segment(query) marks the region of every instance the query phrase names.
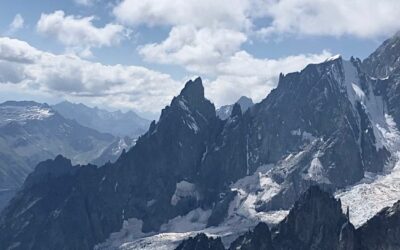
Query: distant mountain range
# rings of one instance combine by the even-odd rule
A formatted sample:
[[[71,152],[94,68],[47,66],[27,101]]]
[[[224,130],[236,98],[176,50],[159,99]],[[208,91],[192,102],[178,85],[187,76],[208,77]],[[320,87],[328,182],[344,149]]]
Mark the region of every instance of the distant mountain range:
[[[300,71],[279,76],[278,86],[263,100],[244,111],[239,102],[233,105],[222,120],[217,114],[214,104],[205,98],[201,77],[188,81],[180,93],[163,109],[159,120],[151,123],[146,133],[140,136],[131,148],[123,152],[115,161],[99,167],[91,164],[78,166],[63,156],[41,162],[25,181],[21,189],[0,215],[0,249],[176,249],[192,249],[198,245],[205,249],[222,249],[232,245],[234,249],[269,249],[292,250],[325,249],[329,250],[398,249],[400,245],[400,186],[398,182],[400,175],[400,37],[396,35],[386,41],[365,60],[335,56],[317,64],[310,64]],[[29,116],[23,115],[12,116],[17,124],[35,119],[36,123],[58,116],[47,107],[35,107]],[[80,138],[73,137],[76,144],[87,137]],[[221,239],[210,240],[210,235]],[[48,129],[40,126],[40,132]],[[50,144],[58,150],[57,144]],[[122,142],[112,146],[117,148]]]
[[[8,101],[0,104],[0,210],[22,184],[27,176],[40,161],[53,158],[59,154],[64,155],[71,159],[74,164],[86,164],[90,162],[101,165],[109,161],[115,161],[124,150],[133,146],[136,137],[132,138],[126,136],[122,138],[117,137],[109,133],[99,132],[96,128],[103,128],[105,132],[109,128],[119,134],[130,134],[137,137],[149,123],[132,112],[123,113],[119,111],[109,112],[95,108],[92,109],[82,104],[75,104],[64,102],[54,106],[28,101]],[[77,118],[75,119],[65,118],[66,115]],[[116,124],[125,124],[120,127]],[[58,110],[64,114],[62,116]]]
[[[118,111],[114,111],[112,112],[97,108],[91,108],[83,104],[76,104],[66,101],[57,104],[51,107],[67,119],[71,119],[76,121],[84,126],[95,129],[100,132],[107,133],[120,137],[128,136],[132,138],[136,138],[145,132],[151,122],[139,116],[131,110],[125,113]]]
[[[116,138],[110,134],[101,133],[93,129],[85,127],[74,121],[65,118],[48,105],[34,102],[22,101],[23,102],[9,101],[0,104],[0,189],[5,190],[14,190],[21,186],[26,177],[40,161],[54,157],[59,154],[67,155],[76,164],[85,164],[99,157],[102,153]]]
[[[225,105],[216,110],[217,115],[220,119],[225,120],[229,118],[231,114],[234,104],[230,104],[232,105]],[[252,100],[253,99],[243,96],[239,98],[239,100],[235,103],[238,103],[239,104],[241,108],[243,113],[247,111],[248,109],[254,105],[254,104]]]

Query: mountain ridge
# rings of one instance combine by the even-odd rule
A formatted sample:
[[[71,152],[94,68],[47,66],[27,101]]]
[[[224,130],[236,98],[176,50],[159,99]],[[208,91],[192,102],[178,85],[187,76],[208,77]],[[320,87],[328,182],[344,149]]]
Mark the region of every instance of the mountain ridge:
[[[218,118],[213,104],[204,97],[204,89],[201,78],[188,81],[179,95],[173,98],[169,106],[163,109],[158,122],[153,121],[148,131],[139,137],[134,147],[122,154],[117,161],[98,168],[92,165],[82,166],[71,175],[50,176],[46,181],[40,181],[23,189],[0,216],[0,247],[8,247],[18,242],[18,248],[39,249],[70,248],[80,247],[89,249],[108,239],[110,234],[122,229],[127,219],[134,219],[141,222],[140,235],[161,232],[163,228],[174,228],[172,223],[188,223],[198,229],[205,230],[211,225],[221,230],[225,228],[234,233],[252,227],[270,214],[291,208],[311,186],[318,185],[332,193],[356,185],[369,173],[381,174],[397,160],[397,143],[399,138],[389,132],[390,126],[397,130],[396,89],[387,82],[396,80],[393,74],[386,80],[373,78],[365,71],[361,61],[353,58],[348,61],[336,57],[321,63],[309,65],[299,72],[280,75],[278,86],[262,101],[243,113],[238,103],[233,106],[231,115],[225,121]],[[338,222],[335,228],[347,232],[346,237],[351,238],[352,227],[342,227],[347,219],[337,213],[340,209],[340,204],[332,202],[335,212],[331,214]],[[46,190],[62,187],[62,195],[46,195]],[[325,223],[320,214],[323,210],[317,205],[316,223]],[[336,244],[339,234],[322,233]],[[43,223],[48,214],[54,214],[48,226]],[[48,161],[49,166],[57,166],[58,160]],[[297,233],[281,228],[294,238]],[[44,230],[57,238],[46,237]],[[311,231],[313,240],[318,240]],[[317,196],[321,193],[310,191]],[[30,221],[27,226],[22,221]],[[34,236],[31,231],[39,232]]]
[[[76,121],[84,126],[95,129],[101,132],[113,134],[114,136],[123,137],[128,136],[134,138],[136,138],[146,131],[150,123],[151,122],[139,116],[134,111],[122,112],[120,110],[111,112],[95,107],[96,108],[91,108],[81,103],[77,104],[66,101],[54,105],[51,107],[65,117]]]

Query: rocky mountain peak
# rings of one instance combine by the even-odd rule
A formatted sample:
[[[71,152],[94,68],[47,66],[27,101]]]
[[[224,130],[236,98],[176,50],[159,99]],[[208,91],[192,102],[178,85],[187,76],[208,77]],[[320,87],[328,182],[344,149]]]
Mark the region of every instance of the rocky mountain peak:
[[[275,245],[276,244],[287,247],[286,249],[338,249],[337,246],[339,242],[340,231],[343,225],[347,220],[342,212],[340,200],[336,200],[333,196],[326,192],[321,190],[318,186],[312,186],[305,192],[295,204],[284,221],[281,222],[278,227],[278,233],[274,238]]]
[[[240,106],[243,112],[248,111],[246,110],[250,108],[250,107],[254,105],[253,100],[250,98],[245,96],[241,96],[237,102]]]
[[[189,80],[178,96],[174,97],[171,103],[171,105],[166,107],[162,112],[160,119],[160,121],[164,119],[166,115],[176,111],[187,119],[190,127],[198,127],[198,123],[207,123],[216,117],[215,109],[214,105],[209,100],[205,98],[204,93],[204,89],[202,81],[200,77],[199,77],[194,80]]]
[[[400,73],[400,31],[393,36],[385,41],[381,46],[362,62],[362,65],[365,71],[372,76],[378,78],[385,78],[395,73],[396,74]]]
[[[180,96],[182,96],[188,99],[191,99],[204,98],[204,89],[202,81],[203,80],[199,77],[198,77],[194,80],[190,80],[186,83],[184,88],[181,91]]]

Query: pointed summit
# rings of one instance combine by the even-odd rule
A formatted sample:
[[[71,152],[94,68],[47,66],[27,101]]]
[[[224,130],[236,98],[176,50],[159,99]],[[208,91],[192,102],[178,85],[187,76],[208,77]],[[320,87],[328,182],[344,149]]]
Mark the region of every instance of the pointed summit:
[[[198,77],[193,81],[194,80],[189,80],[185,85],[180,94],[180,96],[183,96],[188,98],[199,97],[204,98],[204,88],[202,83],[202,79],[199,77]]]
[[[170,106],[177,108],[186,112],[190,114],[194,117],[197,116],[195,114],[200,113],[202,118],[211,119],[215,117],[215,108],[213,104],[209,100],[205,98],[204,92],[204,88],[200,76],[194,80],[191,80],[186,83],[185,86],[177,97],[174,97],[172,101]],[[162,111],[162,116],[166,112]]]

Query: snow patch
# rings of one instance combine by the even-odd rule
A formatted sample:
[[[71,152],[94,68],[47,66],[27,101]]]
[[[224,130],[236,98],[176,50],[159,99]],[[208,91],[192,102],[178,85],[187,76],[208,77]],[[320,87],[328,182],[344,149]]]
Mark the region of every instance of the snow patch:
[[[143,223],[140,219],[132,218],[127,220],[123,221],[123,226],[121,230],[118,232],[112,233],[108,239],[103,243],[101,243],[94,247],[95,250],[120,249],[125,249],[119,247],[123,245],[123,244],[148,236],[155,233],[147,233],[147,234],[142,232],[142,227]]]
[[[368,84],[368,95],[362,90],[359,79],[357,69],[351,62],[347,61],[343,61],[343,65],[345,76],[344,86],[347,92],[348,97],[354,108],[355,111],[357,103],[359,103],[362,105],[372,124],[372,127],[376,141],[375,144],[376,150],[382,149],[385,145],[385,137],[377,127],[388,127],[386,122],[385,113],[384,102],[381,96],[375,96],[371,87]]]
[[[336,55],[335,55],[326,59],[325,62],[333,61],[338,59],[342,57],[340,56],[342,55],[338,54]]]
[[[329,179],[325,176],[324,171],[324,169],[319,159],[318,155],[314,157],[311,162],[307,172],[306,179],[314,180],[315,181],[319,183],[325,183],[330,184],[330,183]]]
[[[191,211],[187,214],[173,218],[160,227],[160,232],[156,233],[144,234],[141,231],[142,222],[136,219],[132,219],[124,222],[124,227],[119,233],[113,233],[111,237],[103,244],[96,246],[96,250],[116,249],[123,250],[152,250],[156,249],[167,250],[172,250],[176,248],[182,240],[192,237],[200,233],[204,233],[210,237],[221,237],[224,244],[227,248],[238,236],[255,227],[260,221],[270,224],[277,224],[287,216],[288,211],[280,210],[279,211],[257,212],[256,207],[257,203],[268,201],[280,191],[280,187],[269,175],[271,169],[274,165],[265,165],[258,168],[254,174],[245,177],[231,185],[231,189],[237,191],[237,195],[229,205],[228,214],[225,220],[219,226],[206,228],[208,220],[212,211],[199,208]],[[170,203],[176,204],[182,197],[197,197],[197,193],[195,185],[186,181],[182,181],[176,184],[176,190]]]
[[[299,129],[290,131],[290,133],[294,136],[301,136],[303,141],[313,141],[317,138],[310,133],[306,131],[301,131],[300,127]]]
[[[301,134],[302,134],[300,129],[296,129],[298,130],[292,130],[291,133],[292,135],[297,136],[301,136]]]
[[[365,98],[365,94],[361,88],[357,85],[353,83],[352,82],[352,87],[356,95],[357,95],[358,99],[363,100]]]
[[[13,122],[17,122],[23,124],[31,120],[43,120],[52,116],[56,113],[48,107],[40,105],[30,106],[11,106],[0,106],[0,125],[4,125]]]
[[[280,185],[275,182],[269,175],[273,165],[270,164],[259,167],[254,174],[245,177],[239,180],[231,186],[231,190],[237,192],[236,196],[229,206],[227,217],[221,225],[221,227],[231,228],[231,230],[238,232],[243,232],[254,226],[261,221],[271,224],[276,224],[286,216],[287,211],[271,211],[265,212],[256,210],[257,205],[268,201],[277,194],[281,189]]]
[[[191,197],[198,199],[198,193],[196,190],[196,185],[189,182],[183,180],[176,184],[176,189],[171,199],[171,205],[176,206],[181,199]]]
[[[194,210],[185,215],[176,217],[168,222],[167,224],[163,224],[160,228],[161,232],[177,232],[182,233],[201,230],[205,228],[212,211],[210,210],[204,210],[200,208],[198,208]]]

